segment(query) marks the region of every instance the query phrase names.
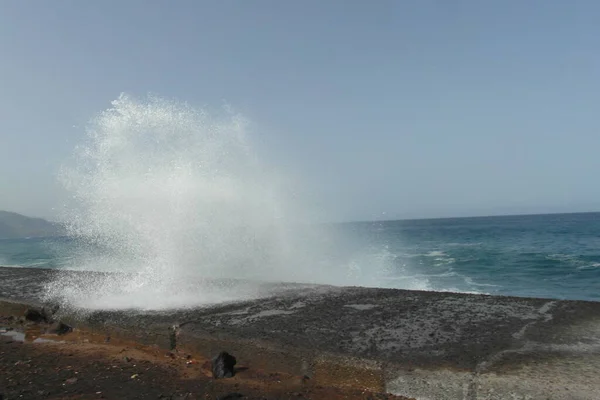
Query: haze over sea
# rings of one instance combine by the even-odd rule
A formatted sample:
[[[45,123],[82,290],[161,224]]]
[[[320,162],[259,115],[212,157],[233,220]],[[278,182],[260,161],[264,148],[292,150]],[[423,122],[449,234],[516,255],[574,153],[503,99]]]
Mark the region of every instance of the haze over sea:
[[[364,260],[384,259],[388,265],[384,281],[386,286],[398,288],[485,293],[497,295],[526,296],[600,301],[600,213],[566,214],[437,219],[348,223],[335,225],[334,229],[342,232],[350,249],[352,243],[362,243],[363,249],[354,248],[354,252],[365,255]],[[78,245],[72,238],[32,238],[26,239],[0,240],[0,265],[50,268],[73,267],[73,254]],[[359,266],[368,270],[369,265]]]

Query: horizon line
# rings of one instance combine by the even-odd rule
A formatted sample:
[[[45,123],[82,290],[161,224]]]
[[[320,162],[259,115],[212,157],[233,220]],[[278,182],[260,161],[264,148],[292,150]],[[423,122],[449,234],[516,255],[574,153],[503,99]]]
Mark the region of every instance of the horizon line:
[[[380,222],[411,221],[434,220],[468,219],[500,218],[507,217],[545,216],[552,215],[563,215],[586,214],[595,214],[600,213],[600,209],[593,211],[583,211],[561,212],[528,213],[504,214],[470,215],[472,216],[452,216],[418,217],[383,219],[376,219],[368,220],[364,219],[339,221],[330,221],[312,222],[318,224],[352,224]],[[61,224],[61,221],[50,219],[43,217],[26,215],[14,211],[0,210],[0,212],[15,214],[28,218],[37,219],[41,219],[51,223]]]
[[[355,220],[331,222],[325,222],[323,223],[336,224],[366,223],[381,222],[411,221],[434,220],[466,219],[502,218],[505,217],[517,217],[538,216],[561,215],[588,214],[598,214],[600,211],[574,211],[572,212],[556,212],[534,213],[499,214],[478,215],[466,216],[429,217],[403,218],[368,220]]]

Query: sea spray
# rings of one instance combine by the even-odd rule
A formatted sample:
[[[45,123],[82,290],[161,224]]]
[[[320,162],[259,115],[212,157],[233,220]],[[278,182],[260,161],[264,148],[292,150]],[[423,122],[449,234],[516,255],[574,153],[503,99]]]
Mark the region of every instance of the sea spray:
[[[88,125],[84,142],[75,149],[73,158],[61,169],[60,180],[72,196],[63,216],[69,235],[78,245],[65,269],[111,272],[107,274],[90,273],[83,276],[64,272],[46,287],[47,298],[83,308],[138,308],[155,309],[192,306],[264,295],[264,286],[213,284],[220,279],[239,279],[247,282],[280,281],[347,285],[380,286],[387,267],[385,258],[375,251],[372,257],[355,254],[340,243],[332,229],[298,221],[307,211],[281,188],[281,174],[261,163],[248,137],[246,119],[226,109],[215,115],[188,105],[155,97],[139,100],[123,95]]]

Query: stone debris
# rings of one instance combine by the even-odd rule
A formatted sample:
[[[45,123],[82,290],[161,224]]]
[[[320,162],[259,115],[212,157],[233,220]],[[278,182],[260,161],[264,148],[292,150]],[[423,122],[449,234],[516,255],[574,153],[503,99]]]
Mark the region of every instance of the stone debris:
[[[59,321],[52,323],[47,330],[47,333],[54,334],[63,335],[72,332],[73,328],[70,326]]]

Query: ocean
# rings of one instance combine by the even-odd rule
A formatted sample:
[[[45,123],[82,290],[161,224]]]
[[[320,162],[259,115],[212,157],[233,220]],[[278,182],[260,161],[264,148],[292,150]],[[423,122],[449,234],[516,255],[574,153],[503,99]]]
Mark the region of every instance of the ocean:
[[[371,255],[351,262],[367,276],[375,256],[386,260],[386,273],[381,282],[385,287],[563,299],[600,301],[600,213],[566,214],[437,219],[344,223],[335,225],[334,229],[344,235],[354,245],[353,252]],[[0,240],[0,265],[47,268],[71,268],[77,261],[81,244],[67,237]]]

